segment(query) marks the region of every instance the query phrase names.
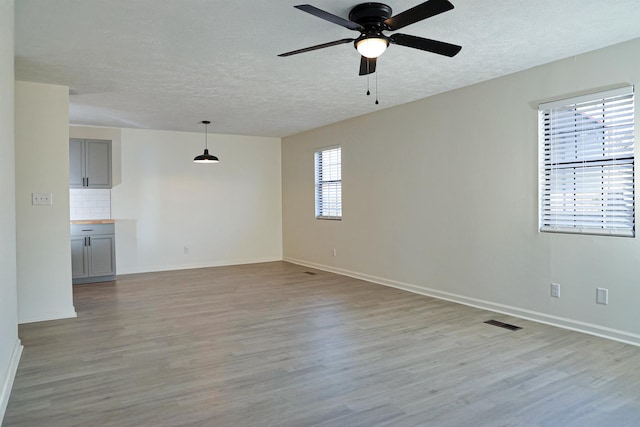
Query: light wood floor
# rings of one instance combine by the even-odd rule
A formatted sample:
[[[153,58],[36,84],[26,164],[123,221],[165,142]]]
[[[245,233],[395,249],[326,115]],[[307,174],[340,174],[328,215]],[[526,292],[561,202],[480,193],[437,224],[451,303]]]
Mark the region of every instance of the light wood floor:
[[[310,269],[282,262],[125,276],[115,282],[74,287],[78,318],[20,326],[20,336],[25,347],[3,426],[490,426],[640,426],[640,348],[425,297],[324,272],[309,276]],[[515,332],[482,323],[492,318],[524,327]]]

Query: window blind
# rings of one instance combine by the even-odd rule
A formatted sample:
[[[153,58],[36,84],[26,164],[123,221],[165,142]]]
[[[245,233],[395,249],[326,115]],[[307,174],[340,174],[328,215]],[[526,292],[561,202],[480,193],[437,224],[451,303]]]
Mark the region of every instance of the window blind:
[[[342,217],[341,194],[341,147],[333,147],[321,150],[315,152],[315,212],[317,218],[323,218],[338,219]]]
[[[634,175],[634,99],[633,86],[620,89],[539,105],[540,165],[540,192],[541,196],[540,213],[540,231],[548,231],[625,236],[635,236]]]

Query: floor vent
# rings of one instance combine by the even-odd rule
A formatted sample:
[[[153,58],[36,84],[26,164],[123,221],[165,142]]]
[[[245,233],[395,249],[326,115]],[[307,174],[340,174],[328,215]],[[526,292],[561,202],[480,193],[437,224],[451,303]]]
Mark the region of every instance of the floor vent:
[[[311,275],[315,275],[318,273],[307,271],[305,271],[304,274]]]
[[[522,328],[517,326],[505,323],[495,320],[488,320],[490,321],[485,321],[484,323],[500,327],[506,329],[510,330],[515,331],[522,329]]]

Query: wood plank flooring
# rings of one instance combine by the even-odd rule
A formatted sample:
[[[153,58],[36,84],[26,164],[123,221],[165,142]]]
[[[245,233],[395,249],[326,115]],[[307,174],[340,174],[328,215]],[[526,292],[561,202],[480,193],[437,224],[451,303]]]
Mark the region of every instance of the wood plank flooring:
[[[76,286],[73,293],[79,318],[23,325],[18,332],[25,347],[3,426],[496,426],[640,426],[640,348],[464,306],[282,262],[122,276],[117,282]],[[482,323],[490,318],[520,326],[524,329],[511,331]]]

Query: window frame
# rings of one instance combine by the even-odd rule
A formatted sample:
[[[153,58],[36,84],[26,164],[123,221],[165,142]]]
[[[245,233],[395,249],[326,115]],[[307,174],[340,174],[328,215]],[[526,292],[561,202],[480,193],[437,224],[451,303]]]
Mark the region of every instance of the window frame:
[[[342,190],[341,145],[334,145],[317,149],[314,152],[314,192],[315,218],[322,220],[342,220]],[[337,161],[328,163],[329,167],[337,167],[337,171],[338,177],[330,177],[333,179],[323,179],[323,169],[321,166],[323,162],[323,156],[336,149],[338,150]],[[325,187],[329,193],[329,200],[325,202],[322,198],[325,198],[323,190]],[[335,170],[329,172],[335,174]]]
[[[635,151],[635,100],[634,85],[545,103],[538,105],[539,164],[538,231],[544,232],[627,237],[635,237]],[[623,117],[626,121],[619,122],[615,102],[620,102],[626,113]]]

